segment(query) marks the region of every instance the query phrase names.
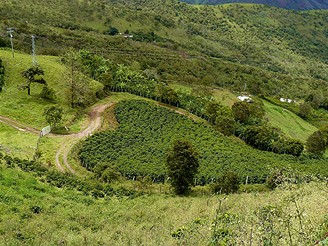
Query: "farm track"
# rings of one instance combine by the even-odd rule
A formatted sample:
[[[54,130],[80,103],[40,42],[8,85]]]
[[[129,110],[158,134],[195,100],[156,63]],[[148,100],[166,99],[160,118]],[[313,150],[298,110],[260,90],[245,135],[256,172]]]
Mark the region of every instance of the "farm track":
[[[100,105],[93,108],[89,114],[89,123],[87,128],[82,131],[78,133],[71,134],[65,136],[67,137],[61,146],[56,153],[55,162],[58,169],[64,173],[65,169],[62,164],[63,163],[64,165],[71,173],[76,174],[76,171],[69,165],[68,160],[68,155],[71,150],[78,141],[83,138],[88,136],[99,128],[101,127],[101,115],[106,109],[107,108],[113,105],[115,103],[109,103],[101,105]]]

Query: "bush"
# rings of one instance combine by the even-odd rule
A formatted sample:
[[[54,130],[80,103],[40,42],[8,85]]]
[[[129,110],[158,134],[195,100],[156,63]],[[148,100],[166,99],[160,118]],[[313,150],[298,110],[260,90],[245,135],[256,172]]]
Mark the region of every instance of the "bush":
[[[310,153],[320,157],[323,155],[327,147],[327,144],[324,133],[321,131],[317,131],[308,137],[306,144],[306,150]]]
[[[237,174],[233,172],[226,172],[220,177],[219,177],[217,181],[211,185],[212,192],[216,194],[223,194],[221,193],[228,194],[233,193],[239,190],[240,181],[239,178]]]
[[[111,26],[104,34],[105,34],[109,35],[114,36],[118,34],[119,34],[119,30],[115,27]]]
[[[272,149],[274,153],[283,154],[291,154],[291,155],[299,157],[302,153],[304,149],[304,147],[303,143],[297,140],[290,139],[286,140],[285,139],[281,139],[279,140],[274,142],[272,148]]]
[[[42,90],[40,94],[40,97],[46,100],[53,101],[57,100],[56,99],[56,95],[54,89],[51,88],[46,85],[45,85]]]
[[[268,188],[273,189],[274,189],[279,185],[283,183],[285,178],[282,170],[278,170],[274,172],[267,178],[266,184]]]
[[[95,172],[95,177],[99,180],[106,183],[109,183],[113,181],[118,180],[122,177],[121,173],[112,165],[110,163],[104,162],[99,162],[93,169],[94,174]]]
[[[63,108],[59,106],[55,105],[51,106],[50,106],[46,108],[45,108],[44,112],[43,116],[44,115],[47,122],[48,123],[49,123],[51,127],[55,127],[57,126],[61,123],[63,115]]]

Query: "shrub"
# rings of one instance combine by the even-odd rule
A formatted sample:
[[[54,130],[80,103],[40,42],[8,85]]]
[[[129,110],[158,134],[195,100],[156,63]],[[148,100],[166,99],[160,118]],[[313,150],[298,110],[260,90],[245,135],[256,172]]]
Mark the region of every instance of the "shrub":
[[[58,126],[61,122],[62,121],[63,111],[62,107],[54,105],[55,106],[50,106],[46,108],[45,108],[44,112],[43,116],[44,115],[47,122],[48,123],[49,123],[51,127],[54,127]]]
[[[283,183],[285,178],[284,177],[283,171],[281,170],[277,170],[271,174],[267,179],[266,184],[268,188],[273,189],[277,187],[279,185]]]
[[[279,139],[279,140],[274,142],[272,148],[272,149],[274,153],[283,154],[291,154],[291,155],[299,157],[302,153],[304,149],[304,147],[303,143],[298,140],[288,139],[287,140],[283,139]]]
[[[308,137],[306,144],[306,149],[308,152],[313,154],[317,156],[322,156],[326,150],[327,144],[325,137],[325,136],[321,131],[317,131]]]
[[[42,90],[40,94],[40,97],[46,100],[53,101],[57,100],[56,99],[56,95],[54,89],[51,88],[46,85],[45,85]]]
[[[114,36],[118,34],[119,34],[119,30],[115,27],[111,26],[104,34],[105,34],[109,35]]]
[[[223,194],[221,193],[228,194],[233,193],[239,190],[240,181],[238,176],[236,173],[232,172],[229,171],[222,174],[222,176],[218,178],[218,179],[215,183],[211,185],[212,192],[216,194]]]
[[[95,172],[95,177],[101,181],[107,183],[109,183],[113,181],[118,180],[120,179],[122,175],[121,174],[114,166],[107,162],[99,162],[93,169],[94,174]]]

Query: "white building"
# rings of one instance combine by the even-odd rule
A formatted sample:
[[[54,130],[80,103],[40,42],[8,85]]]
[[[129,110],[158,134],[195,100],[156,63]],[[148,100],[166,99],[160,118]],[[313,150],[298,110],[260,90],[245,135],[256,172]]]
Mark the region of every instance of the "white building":
[[[237,98],[241,101],[252,102],[253,101],[251,97],[247,96],[238,96]]]

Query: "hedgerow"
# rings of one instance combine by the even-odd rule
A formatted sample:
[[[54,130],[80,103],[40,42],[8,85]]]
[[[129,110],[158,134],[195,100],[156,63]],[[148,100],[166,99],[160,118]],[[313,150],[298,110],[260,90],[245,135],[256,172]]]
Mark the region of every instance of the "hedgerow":
[[[312,160],[305,157],[298,158],[288,155],[279,155],[267,152],[259,151],[233,138],[228,138],[213,130],[211,126],[194,122],[183,115],[177,114],[165,108],[143,101],[134,100],[119,102],[114,110],[120,126],[116,131],[107,131],[96,134],[86,140],[79,154],[82,165],[91,170],[100,162],[111,162],[126,177],[133,179],[139,176],[150,176],[155,181],[160,182],[166,180],[165,160],[167,152],[173,140],[182,138],[191,142],[200,155],[200,167],[195,183],[204,184],[214,181],[225,171],[235,171],[242,181],[248,179],[248,183],[264,183],[272,169],[288,167],[295,169],[306,175],[312,175],[328,176],[326,160]]]

